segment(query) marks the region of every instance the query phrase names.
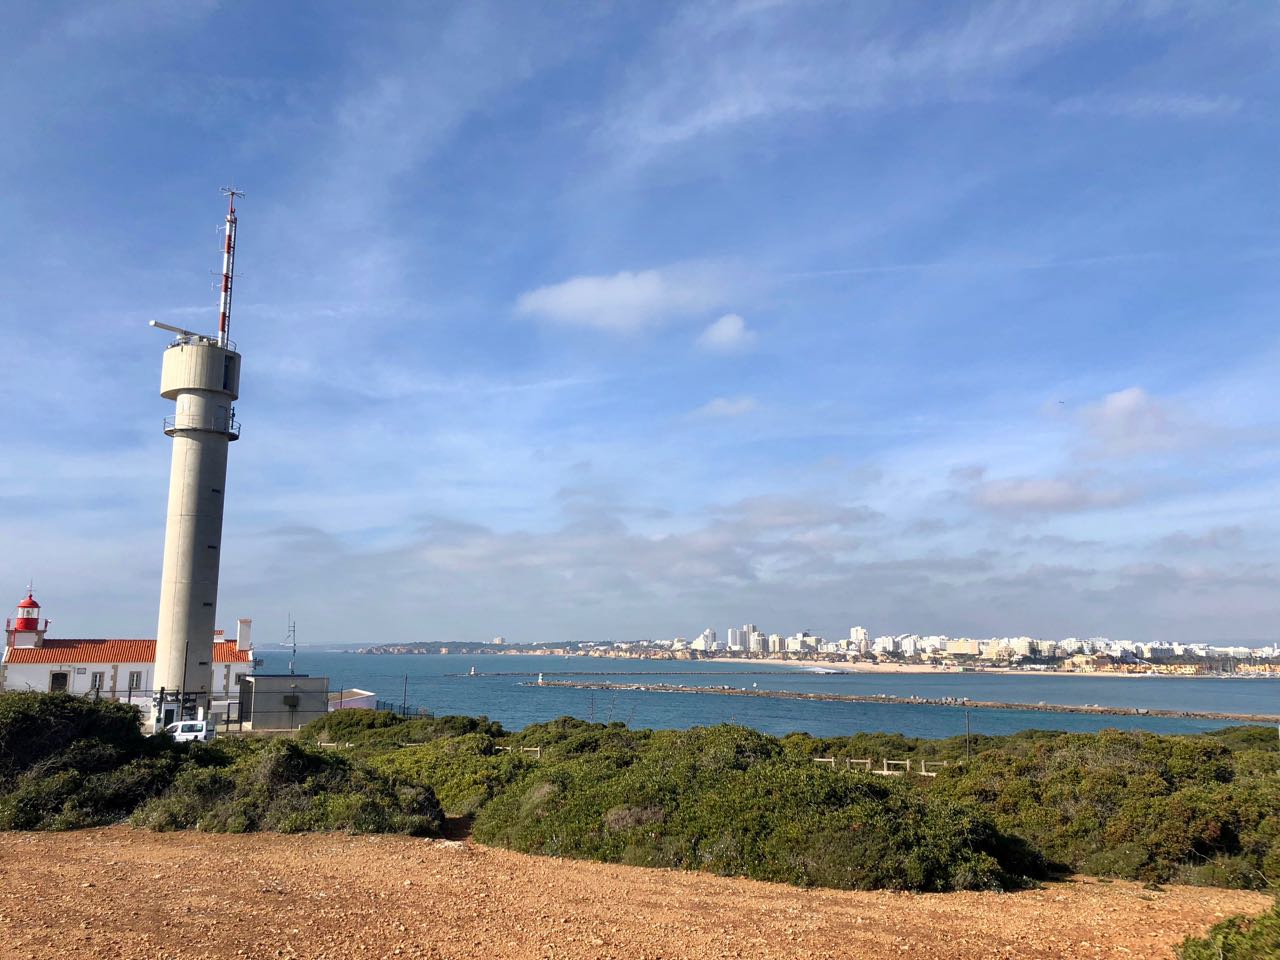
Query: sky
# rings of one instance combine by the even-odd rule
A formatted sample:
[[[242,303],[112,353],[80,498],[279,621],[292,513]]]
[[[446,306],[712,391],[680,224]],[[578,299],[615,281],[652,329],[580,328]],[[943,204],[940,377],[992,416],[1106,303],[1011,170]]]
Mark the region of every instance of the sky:
[[[32,580],[57,636],[154,636],[170,451],[157,384],[166,338],[146,321],[214,329],[225,184],[242,188],[233,335],[242,352],[241,439],[231,447],[218,620],[254,617],[259,644],[282,639],[291,613],[303,644],[661,639],[752,622],[767,632],[934,634],[1260,642],[1280,636],[1280,470],[1278,117],[1280,7],[1258,2],[871,2],[288,3],[97,1],[6,4],[0,15],[0,91],[4,104],[0,339],[8,355],[0,395],[8,454],[0,458],[0,583],[15,603]]]

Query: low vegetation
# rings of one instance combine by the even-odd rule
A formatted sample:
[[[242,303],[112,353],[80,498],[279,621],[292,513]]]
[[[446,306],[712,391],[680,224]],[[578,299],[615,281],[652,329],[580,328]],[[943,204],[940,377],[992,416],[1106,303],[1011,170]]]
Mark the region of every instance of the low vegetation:
[[[731,726],[675,731],[634,730],[564,718],[511,733],[483,717],[404,718],[368,710],[341,710],[304,727],[296,739],[222,739],[206,745],[175,745],[168,737],[142,737],[134,708],[55,695],[0,694],[0,829],[65,829],[129,820],[154,829],[250,830],[438,833],[444,814],[472,818],[476,840],[528,852],[700,870],[808,885],[921,890],[1008,889],[1059,873],[1264,889],[1280,878],[1280,754],[1273,730],[1239,726],[1199,737],[1112,731],[1084,735],[1031,730],[1014,736],[930,741],[877,733],[825,739],[799,734],[778,738]],[[875,777],[843,762],[870,758],[935,762],[938,776]],[[1223,943],[1269,935],[1277,920],[1241,923],[1213,934]]]
[[[1280,956],[1280,900],[1269,913],[1256,918],[1234,917],[1217,924],[1203,937],[1188,937],[1179,948],[1178,955],[1182,960],[1274,960]]]
[[[990,811],[1001,829],[1018,835],[1061,869],[1108,877],[1263,889],[1280,877],[1280,780],[1273,743],[1264,751],[1242,736],[1238,751],[1211,737],[1171,737],[1107,730],[1097,734],[1064,734],[1051,738],[1015,739],[944,772],[936,784],[935,791]]]
[[[26,693],[0,694],[0,829],[70,829],[108,824],[126,818],[141,804],[165,790],[181,768],[188,753],[166,737],[149,739],[140,732],[137,709],[120,703],[87,701],[64,695]]]
[[[138,709],[124,704],[73,698],[64,694],[0,693],[0,829],[71,829],[130,820],[154,828],[242,832],[263,829],[292,832],[312,830],[430,834],[438,832],[443,814],[430,786],[399,781],[349,757],[289,740],[221,740],[211,744],[178,744],[166,735],[147,737],[140,732]]]
[[[478,840],[530,852],[651,866],[679,867],[799,884],[858,889],[886,888],[919,890],[1004,889],[1022,885],[1041,868],[1015,839],[1000,834],[989,817],[974,808],[936,799],[908,785],[866,775],[847,775],[787,754],[777,739],[742,728],[724,727],[636,734],[621,728],[589,727],[571,734],[479,812],[474,831]]]

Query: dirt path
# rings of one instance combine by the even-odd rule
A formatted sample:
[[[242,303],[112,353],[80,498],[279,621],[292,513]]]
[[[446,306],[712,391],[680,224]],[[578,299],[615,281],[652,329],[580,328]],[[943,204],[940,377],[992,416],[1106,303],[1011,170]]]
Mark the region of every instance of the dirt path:
[[[1270,901],[1260,894],[1182,887],[1150,892],[1128,883],[1074,882],[1012,895],[978,894],[920,895],[818,891],[696,874],[530,857],[458,842],[388,837],[162,834],[112,828],[63,834],[0,834],[0,958],[147,958],[244,957],[371,958],[376,957],[497,958],[872,958],[1164,958],[1172,957],[1172,945],[1229,913],[1263,911]]]

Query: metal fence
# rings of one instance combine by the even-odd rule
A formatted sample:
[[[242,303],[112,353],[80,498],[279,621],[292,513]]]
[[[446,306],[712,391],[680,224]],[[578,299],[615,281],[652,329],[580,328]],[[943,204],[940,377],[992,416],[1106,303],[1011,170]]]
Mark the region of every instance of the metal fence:
[[[375,701],[375,710],[391,712],[403,717],[418,717],[433,718],[435,714],[431,710],[402,702],[396,702],[379,699]]]

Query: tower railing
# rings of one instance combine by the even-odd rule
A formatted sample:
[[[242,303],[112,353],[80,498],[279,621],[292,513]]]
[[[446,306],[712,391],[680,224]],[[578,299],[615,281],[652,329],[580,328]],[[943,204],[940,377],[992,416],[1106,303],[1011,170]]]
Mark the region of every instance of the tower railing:
[[[188,345],[206,345],[217,346],[233,352],[238,352],[237,344],[229,339],[221,342],[216,335],[194,334],[183,334],[176,337],[171,341],[167,349]]]
[[[194,415],[186,414],[165,417],[163,422],[164,432],[168,437],[183,431],[199,431],[216,433],[226,435],[229,440],[237,440],[240,436],[240,423],[232,417],[227,417],[212,425],[203,422],[203,418]]]

